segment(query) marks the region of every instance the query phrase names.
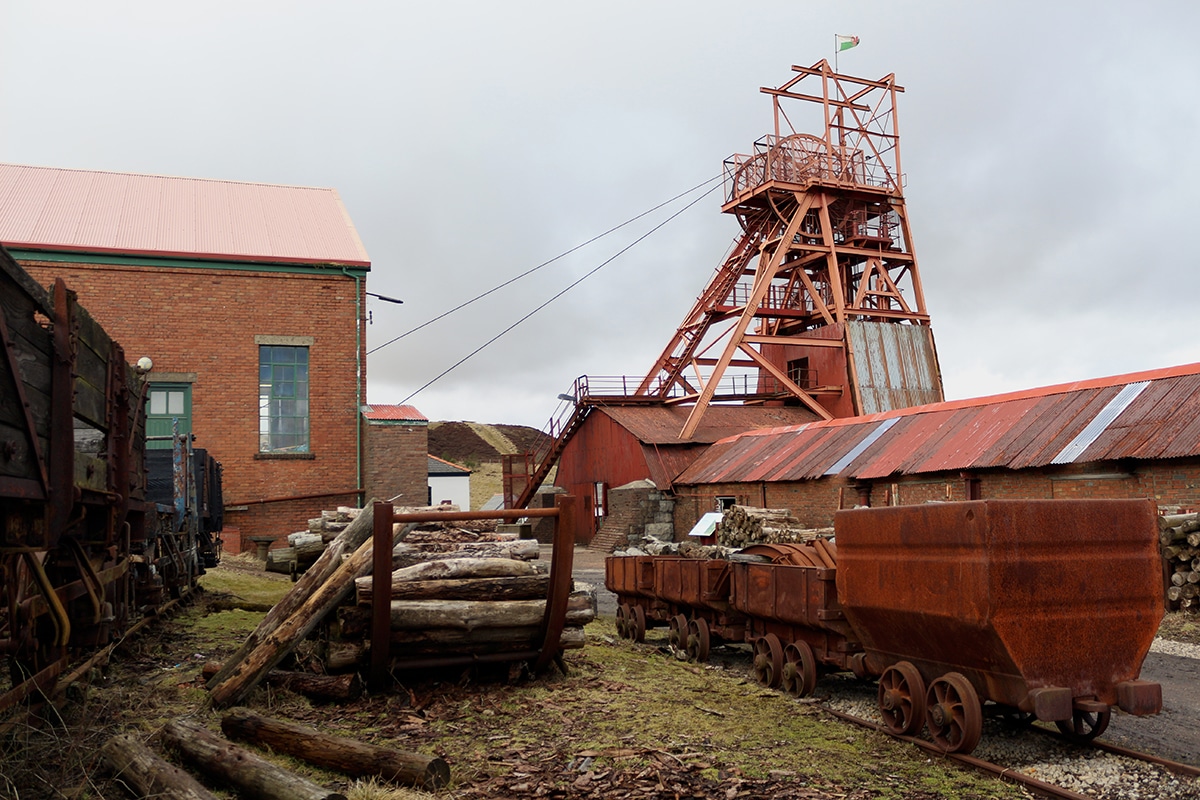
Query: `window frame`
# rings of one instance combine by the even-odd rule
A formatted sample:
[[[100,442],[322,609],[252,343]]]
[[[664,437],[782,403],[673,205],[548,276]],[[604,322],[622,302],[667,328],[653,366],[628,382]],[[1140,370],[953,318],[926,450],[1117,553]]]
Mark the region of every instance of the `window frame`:
[[[259,355],[258,400],[259,404],[257,456],[271,458],[312,458],[311,367],[311,341],[277,341],[288,337],[256,337]],[[298,430],[283,430],[285,421],[299,421]],[[285,351],[291,351],[292,359],[285,358]],[[296,405],[302,407],[302,411],[295,410]]]

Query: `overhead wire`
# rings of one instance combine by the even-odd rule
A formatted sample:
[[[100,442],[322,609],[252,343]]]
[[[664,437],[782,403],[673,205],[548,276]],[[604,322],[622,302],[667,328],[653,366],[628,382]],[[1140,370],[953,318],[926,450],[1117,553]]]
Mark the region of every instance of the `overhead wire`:
[[[605,260],[556,293],[482,344],[407,396],[400,404],[406,404],[417,395],[502,337],[593,275],[699,202],[721,186],[717,184],[653,227]]]
[[[430,319],[390,340],[367,351],[368,356],[434,323],[547,266],[656,211],[721,178],[720,174],[704,181],[645,211],[549,259]]]

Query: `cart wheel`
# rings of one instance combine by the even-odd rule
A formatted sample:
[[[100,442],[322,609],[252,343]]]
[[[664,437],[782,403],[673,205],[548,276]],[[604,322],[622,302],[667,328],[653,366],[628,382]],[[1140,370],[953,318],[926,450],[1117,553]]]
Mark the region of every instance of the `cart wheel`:
[[[946,751],[968,754],[978,745],[982,731],[982,709],[977,693],[966,677],[959,673],[951,672],[933,681],[926,695],[926,722],[933,740]]]
[[[617,609],[616,618],[616,625],[618,636],[623,639],[629,638],[629,611],[628,606],[624,604],[620,604]]]
[[[710,650],[710,631],[706,620],[700,617],[695,617],[688,623],[686,644],[689,660],[700,662],[707,661]]]
[[[688,623],[686,617],[681,613],[670,618],[669,623],[669,644],[674,648],[678,650],[685,650],[686,648]]]
[[[901,661],[887,668],[880,677],[878,689],[878,703],[886,727],[893,733],[899,735],[910,735],[919,732],[925,721],[925,686],[920,673],[911,662]]]
[[[645,610],[640,606],[633,606],[632,610],[630,626],[631,630],[631,637],[634,641],[639,643],[644,642],[646,627]]]
[[[796,697],[806,697],[814,691],[817,679],[816,659],[809,644],[803,640],[786,645],[784,649],[784,661],[781,678],[781,684],[785,691]]]
[[[1075,709],[1071,721],[1056,721],[1055,724],[1061,733],[1069,739],[1077,743],[1087,743],[1105,731],[1110,721],[1111,712],[1107,710],[1096,712],[1089,712]]]
[[[783,663],[783,647],[777,635],[770,633],[757,639],[755,643],[755,654],[753,667],[757,679],[760,683],[769,688],[776,688],[780,685]]]

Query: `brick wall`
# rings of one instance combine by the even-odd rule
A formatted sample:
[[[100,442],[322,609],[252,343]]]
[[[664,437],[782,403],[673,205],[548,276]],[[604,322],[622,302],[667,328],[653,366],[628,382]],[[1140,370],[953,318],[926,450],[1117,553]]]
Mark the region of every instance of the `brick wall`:
[[[763,507],[789,508],[804,527],[832,527],[834,513],[841,507],[850,508],[860,501],[863,489],[869,489],[868,499],[871,506],[919,504],[936,501],[959,501],[967,499],[967,476],[978,480],[981,499],[1151,498],[1160,506],[1200,507],[1200,458],[1138,462],[1112,462],[1019,470],[978,471],[968,476],[954,472],[899,477],[862,484],[837,476],[804,482],[737,484],[712,484],[676,487],[675,538],[681,539],[703,513],[716,509],[716,497],[731,496],[740,504]]]
[[[428,498],[428,424],[424,422],[400,422],[373,420],[367,426],[365,484],[368,496],[383,500],[395,499],[396,505],[425,505]]]
[[[301,531],[312,510],[346,504],[354,498],[343,495],[284,504],[252,505],[242,512],[236,506],[255,500],[357,489],[357,433],[355,281],[338,271],[310,274],[199,267],[170,267],[59,263],[26,260],[20,263],[44,286],[61,276],[96,320],[124,347],[128,359],[151,356],[155,373],[192,374],[193,431],[197,445],[206,448],[223,466],[228,522],[240,529],[241,537]],[[258,336],[310,336],[310,453],[283,458],[258,454]]]

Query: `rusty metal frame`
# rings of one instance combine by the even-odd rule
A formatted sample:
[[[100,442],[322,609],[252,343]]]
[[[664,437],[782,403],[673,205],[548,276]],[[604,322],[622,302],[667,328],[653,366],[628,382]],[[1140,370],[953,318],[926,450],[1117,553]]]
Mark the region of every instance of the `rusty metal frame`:
[[[424,658],[405,661],[403,665],[410,668],[469,665],[475,663],[529,661],[534,672],[541,672],[553,661],[561,663],[560,643],[572,584],[572,569],[575,532],[574,528],[576,499],[569,495],[558,495],[555,508],[533,509],[504,509],[491,511],[395,513],[392,503],[376,502],[373,507],[372,556],[372,574],[376,577],[392,573],[393,525],[397,523],[451,522],[473,520],[498,520],[513,521],[523,518],[554,518],[556,522],[553,539],[547,602],[542,625],[543,630],[542,645],[536,650],[523,650],[498,654]],[[390,592],[376,591],[372,593],[371,634],[369,685],[374,691],[387,685],[390,660]]]
[[[853,359],[848,341],[805,339],[803,333],[853,320],[928,326],[929,322],[903,196],[896,97],[902,90],[891,74],[877,81],[839,74],[824,59],[809,67],[792,66],[793,76],[778,87],[761,89],[772,101],[774,132],[757,142],[753,153],[726,159],[726,201],[722,210],[738,217],[744,231],[636,392],[670,403],[695,402],[679,438],[690,439],[717,393],[718,384],[730,368],[752,369],[774,381],[782,397],[797,400],[825,420],[833,417],[818,397],[846,393],[846,386],[799,387],[779,365],[769,368],[763,346],[838,347],[844,352],[849,378]],[[820,130],[799,131],[787,114],[787,101],[820,111]],[[727,319],[737,319],[731,331],[719,332],[713,326]],[[850,399],[856,413],[860,413],[861,402],[851,380]],[[720,355],[715,361],[700,355],[720,343]],[[685,384],[684,375],[690,368],[696,375]],[[748,277],[751,281],[749,294],[742,299]],[[734,356],[750,356],[749,364]]]

